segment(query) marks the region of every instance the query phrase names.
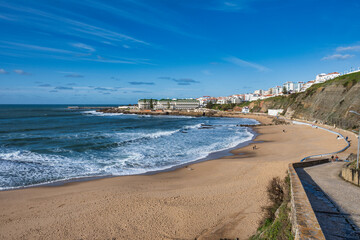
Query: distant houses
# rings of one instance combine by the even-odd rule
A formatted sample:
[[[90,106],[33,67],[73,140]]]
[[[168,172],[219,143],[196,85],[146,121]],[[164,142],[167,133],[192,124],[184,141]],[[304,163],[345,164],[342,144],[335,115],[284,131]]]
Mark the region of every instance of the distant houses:
[[[206,96],[198,98],[199,102],[200,102],[200,106],[206,106],[210,102],[214,104],[228,104],[232,103],[235,104],[239,104],[242,102],[261,100],[272,97],[276,96],[280,96],[286,94],[290,94],[299,92],[303,92],[314,84],[324,82],[337,77],[341,75],[341,74],[337,72],[327,73],[329,74],[322,73],[317,75],[315,79],[307,82],[296,82],[288,81],[280,86],[276,86],[268,89],[269,90],[264,90],[260,89],[256,90],[252,93],[241,94],[233,95],[225,97],[216,97]]]
[[[323,73],[316,75],[315,79],[310,81],[304,82],[296,82],[288,81],[279,86],[272,87],[267,90],[259,89],[254,91],[253,93],[237,94],[226,96],[217,97],[207,96],[200,97],[196,99],[162,99],[158,100],[154,99],[139,99],[138,104],[139,109],[143,109],[164,110],[190,110],[205,107],[209,104],[240,104],[243,102],[261,100],[272,97],[301,92],[303,92],[314,84],[322,83],[335,78],[341,75],[341,74],[337,72],[327,73]],[[352,73],[360,71],[360,68],[356,70],[352,70],[348,72],[344,72],[343,75]],[[247,112],[249,108],[243,107],[243,112]]]

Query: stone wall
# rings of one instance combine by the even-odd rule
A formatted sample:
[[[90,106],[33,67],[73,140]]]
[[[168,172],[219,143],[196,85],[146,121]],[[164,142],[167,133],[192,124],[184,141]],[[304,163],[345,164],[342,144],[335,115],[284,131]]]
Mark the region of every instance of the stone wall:
[[[358,169],[351,169],[350,166],[351,163],[344,165],[341,172],[341,175],[344,180],[352,183],[358,186],[360,186],[360,170]]]
[[[295,168],[307,167],[327,162],[330,160],[324,159],[322,160],[308,161],[304,162],[294,163],[289,164],[289,173],[291,185],[291,214],[292,230],[296,240],[301,239],[325,239],[325,238],[311,205],[301,182]]]

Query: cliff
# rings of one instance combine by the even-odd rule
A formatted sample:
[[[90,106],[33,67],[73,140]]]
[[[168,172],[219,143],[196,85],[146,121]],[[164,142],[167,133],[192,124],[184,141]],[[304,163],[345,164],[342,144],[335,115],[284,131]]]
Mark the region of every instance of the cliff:
[[[352,73],[353,74],[344,75],[320,84],[315,84],[305,91],[305,92],[292,94],[288,96],[280,96],[250,103],[249,107],[254,112],[266,112],[270,109],[284,109],[284,113],[286,117],[302,119],[312,121],[316,120],[331,125],[335,125],[345,129],[354,129],[359,128],[360,120],[360,116],[349,112],[349,110],[360,112],[360,72]]]

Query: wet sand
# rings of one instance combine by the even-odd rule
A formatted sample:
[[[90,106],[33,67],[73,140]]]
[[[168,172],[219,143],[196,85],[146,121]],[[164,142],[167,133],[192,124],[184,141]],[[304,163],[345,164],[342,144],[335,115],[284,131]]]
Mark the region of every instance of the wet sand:
[[[261,207],[267,204],[266,187],[271,178],[276,176],[285,177],[288,163],[298,161],[305,156],[338,150],[345,146],[344,141],[337,140],[335,135],[322,130],[300,125],[256,126],[255,131],[261,134],[255,139],[257,148],[253,151],[253,145],[231,151],[235,155],[195,164],[169,172],[163,172],[151,175],[127,176],[101,179],[85,182],[76,182],[54,187],[48,186],[0,192],[0,239],[152,239],[205,239],[234,238],[246,239],[255,232],[262,214]],[[269,120],[257,118],[265,123]]]

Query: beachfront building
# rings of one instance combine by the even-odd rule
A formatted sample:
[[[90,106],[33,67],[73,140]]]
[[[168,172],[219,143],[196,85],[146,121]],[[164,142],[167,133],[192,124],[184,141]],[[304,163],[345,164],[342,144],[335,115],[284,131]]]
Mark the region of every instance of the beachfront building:
[[[249,113],[250,111],[249,112],[249,107],[245,106],[246,107],[243,107],[241,112],[245,114]]]
[[[154,106],[154,103],[158,100],[150,99],[141,99],[139,100],[138,101],[138,108],[141,109],[146,110],[151,109],[151,104],[150,104],[151,102]]]
[[[194,99],[163,99],[159,100],[153,99],[142,99],[138,100],[138,105],[139,109],[144,110],[154,109],[155,110],[189,110],[197,108],[200,106],[200,102],[198,100]]]
[[[156,103],[154,107],[155,110],[170,110],[174,109],[174,107],[173,100],[169,99],[163,99],[156,101]]]
[[[272,116],[276,116],[280,115],[283,111],[283,109],[268,109],[268,115]]]
[[[174,104],[174,109],[179,110],[189,110],[199,108],[200,104],[198,100],[194,99],[177,99],[172,101]]]

